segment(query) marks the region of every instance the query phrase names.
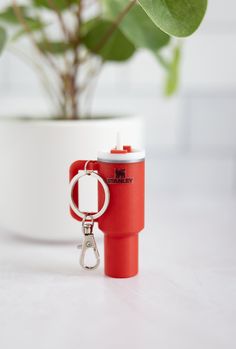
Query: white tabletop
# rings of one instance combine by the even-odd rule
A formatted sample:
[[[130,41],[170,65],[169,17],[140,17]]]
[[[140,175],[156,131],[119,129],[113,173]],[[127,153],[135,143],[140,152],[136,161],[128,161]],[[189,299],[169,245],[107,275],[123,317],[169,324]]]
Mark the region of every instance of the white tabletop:
[[[236,208],[235,202],[210,201],[159,200],[157,205],[153,204],[148,207],[147,227],[140,237],[140,275],[130,279],[113,279],[104,277],[102,267],[93,272],[82,271],[78,264],[78,251],[75,243],[62,244],[58,243],[42,243],[16,238],[3,231],[0,232],[0,347],[4,349],[13,348],[35,349],[42,348],[67,348],[71,349],[102,348],[164,348],[199,349],[236,348]],[[102,250],[102,237],[98,247]]]

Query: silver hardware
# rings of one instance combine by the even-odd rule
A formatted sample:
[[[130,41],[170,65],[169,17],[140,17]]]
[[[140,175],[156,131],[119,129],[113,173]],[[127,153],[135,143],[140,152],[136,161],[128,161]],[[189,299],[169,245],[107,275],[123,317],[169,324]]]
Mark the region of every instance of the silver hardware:
[[[110,198],[110,194],[109,187],[101,176],[92,170],[88,170],[87,167],[90,161],[89,159],[85,164],[84,171],[79,171],[78,174],[73,177],[70,183],[70,206],[73,211],[78,217],[82,218],[82,230],[84,237],[83,243],[77,247],[82,249],[80,259],[80,263],[83,268],[87,270],[92,270],[98,267],[100,263],[100,258],[96,243],[93,232],[94,220],[100,217],[106,210],[109,204]],[[73,193],[76,183],[78,185],[80,178],[88,175],[97,179],[103,187],[105,199],[102,208],[98,212],[93,214],[89,213],[82,212],[76,204],[73,199]],[[85,263],[86,253],[89,248],[92,248],[96,259],[96,263],[94,265],[90,266]]]
[[[100,262],[100,256],[97,247],[93,232],[93,228],[94,224],[93,216],[89,214],[85,214],[85,217],[83,218],[82,225],[82,231],[84,235],[84,239],[82,245],[77,246],[82,249],[81,255],[80,258],[80,265],[81,265],[83,269],[89,270],[93,270],[97,268],[99,266]],[[96,263],[92,266],[90,266],[86,265],[85,261],[86,253],[89,248],[93,249],[96,260]]]
[[[84,166],[84,170],[86,175],[91,175],[91,173],[95,172],[92,170],[87,170],[87,165],[88,167],[89,162],[91,162],[91,160],[87,160]]]

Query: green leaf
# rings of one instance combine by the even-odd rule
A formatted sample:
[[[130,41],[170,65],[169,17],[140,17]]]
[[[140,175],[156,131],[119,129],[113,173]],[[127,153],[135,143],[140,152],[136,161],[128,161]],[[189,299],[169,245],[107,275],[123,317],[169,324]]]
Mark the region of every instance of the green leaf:
[[[179,83],[179,72],[181,56],[181,48],[179,44],[178,46],[174,47],[173,51],[173,55],[171,60],[172,61],[168,62],[159,54],[157,54],[157,57],[162,66],[166,69],[167,76],[166,77],[165,87],[164,91],[166,96],[170,96],[174,94],[176,91],[178,87]]]
[[[35,32],[39,31],[47,26],[49,24],[43,23],[40,21],[34,21],[36,22],[27,23],[27,27],[30,31],[31,32]],[[22,28],[19,30],[13,35],[12,40],[13,41],[15,41],[19,39],[26,34],[27,34],[27,31],[23,28]]]
[[[69,10],[72,5],[77,4],[78,6],[79,2],[78,0],[32,0],[33,5],[36,7],[43,7],[50,10],[61,10],[59,11]],[[51,1],[51,5],[50,3]]]
[[[101,20],[95,20],[92,26],[90,22],[90,28],[87,33],[83,39],[83,42],[88,49],[92,52],[101,56],[104,60],[115,61],[124,61],[128,59],[132,56],[135,51],[135,47],[129,39],[123,34],[119,28],[115,29],[115,30],[107,40],[105,39],[112,25],[111,21],[99,19]]]
[[[129,11],[121,22],[119,26],[121,30],[132,43],[138,48],[146,48],[154,51],[155,52],[162,47],[168,44],[170,37],[156,26],[141,7],[140,5],[136,5]],[[109,19],[114,20],[120,12],[124,9],[127,4],[127,0],[103,0],[104,6],[105,14]]]
[[[0,12],[0,20],[1,20],[10,24],[15,25],[19,25],[19,20],[16,15],[14,10],[13,7],[9,6],[2,12]],[[26,7],[24,6],[19,6],[19,9],[24,19],[27,18],[26,13]]]
[[[207,5],[207,0],[138,0],[138,1],[144,10],[153,21],[160,29],[169,34],[178,37],[185,37],[191,35],[199,26],[203,18],[206,11]]]
[[[59,55],[64,54],[69,50],[71,49],[71,47],[68,43],[61,41],[42,41],[37,43],[38,47],[43,51],[47,53],[50,53],[55,55]]]
[[[19,6],[19,10],[21,13],[21,15],[25,22],[28,28],[34,30],[42,28],[45,25],[38,19],[36,19],[32,17],[28,16],[27,11],[27,7],[23,6]],[[22,24],[20,22],[15,12],[13,7],[8,7],[2,12],[0,12],[0,20],[1,20],[9,24],[18,26]]]
[[[6,43],[7,37],[6,32],[4,28],[0,27],[0,54],[1,54],[3,50]]]

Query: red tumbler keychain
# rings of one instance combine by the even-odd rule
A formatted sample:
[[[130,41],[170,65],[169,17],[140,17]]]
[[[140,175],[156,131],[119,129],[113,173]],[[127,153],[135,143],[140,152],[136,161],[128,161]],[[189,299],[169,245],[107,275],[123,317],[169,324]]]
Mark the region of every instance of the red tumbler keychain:
[[[82,228],[84,235],[84,239],[80,261],[83,268],[88,269],[95,269],[99,264],[100,259],[93,233],[93,224],[97,221],[99,229],[105,234],[105,242],[104,246],[105,258],[105,274],[111,277],[120,278],[132,277],[138,273],[138,234],[144,227],[144,209],[145,155],[144,151],[134,149],[130,146],[120,146],[119,144],[109,152],[99,152],[97,161],[87,160],[79,160],[73,163],[70,168],[70,208],[72,217],[82,222]],[[98,213],[79,211],[79,179],[86,175],[95,177],[98,181]],[[89,248],[93,248],[97,263],[93,266],[88,266],[84,264],[86,251]]]

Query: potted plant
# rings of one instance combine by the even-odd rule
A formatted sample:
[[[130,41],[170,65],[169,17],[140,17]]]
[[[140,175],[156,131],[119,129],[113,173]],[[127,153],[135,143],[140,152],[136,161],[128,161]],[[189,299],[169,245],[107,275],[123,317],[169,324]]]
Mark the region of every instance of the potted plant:
[[[95,158],[97,149],[107,145],[111,146],[115,131],[119,129],[128,129],[130,133],[130,142],[139,143],[141,129],[140,122],[131,118],[97,118],[86,113],[83,109],[83,96],[90,93],[91,85],[104,64],[111,61],[121,63],[130,59],[137,50],[146,49],[152,53],[166,72],[165,94],[170,95],[175,91],[178,81],[178,68],[180,56],[180,44],[172,37],[187,37],[199,27],[206,10],[207,0],[171,0],[165,1],[151,0],[30,0],[21,5],[15,0],[9,6],[0,10],[0,54],[5,48],[16,47],[22,38],[27,37],[34,53],[30,63],[36,66],[42,80],[54,104],[54,114],[51,118],[42,120],[34,119],[1,120],[0,129],[0,154],[1,162],[0,185],[0,224],[13,232],[33,237],[50,238],[69,238],[77,235],[77,224],[71,220],[67,212],[67,172],[70,162],[79,158]],[[18,52],[25,56],[26,52]],[[171,54],[164,55],[169,50]]]

